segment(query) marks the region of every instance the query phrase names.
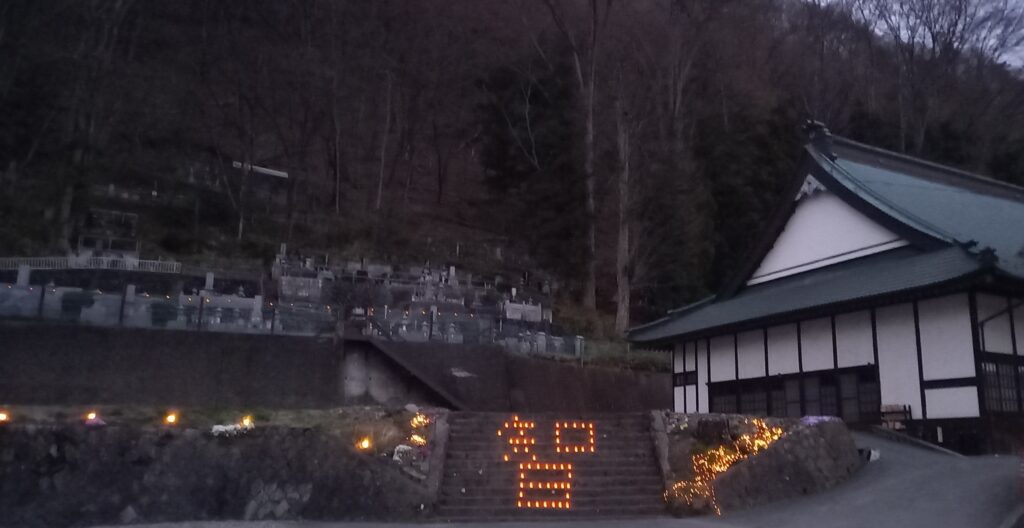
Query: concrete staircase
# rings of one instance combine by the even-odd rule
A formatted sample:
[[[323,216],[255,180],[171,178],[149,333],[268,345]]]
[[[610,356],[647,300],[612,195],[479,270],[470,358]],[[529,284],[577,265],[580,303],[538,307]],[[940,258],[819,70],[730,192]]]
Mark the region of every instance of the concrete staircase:
[[[480,413],[460,412],[449,416],[450,430],[436,514],[441,519],[455,521],[545,519],[602,517],[619,518],[655,515],[665,512],[662,477],[654,454],[649,415],[640,413],[573,416],[533,413]]]

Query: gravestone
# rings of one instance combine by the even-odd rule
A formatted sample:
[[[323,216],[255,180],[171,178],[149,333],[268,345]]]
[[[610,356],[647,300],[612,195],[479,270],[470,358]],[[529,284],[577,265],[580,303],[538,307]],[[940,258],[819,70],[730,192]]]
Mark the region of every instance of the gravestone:
[[[31,269],[28,265],[23,264],[18,266],[17,272],[16,285],[19,286],[25,287],[29,286],[29,280]]]

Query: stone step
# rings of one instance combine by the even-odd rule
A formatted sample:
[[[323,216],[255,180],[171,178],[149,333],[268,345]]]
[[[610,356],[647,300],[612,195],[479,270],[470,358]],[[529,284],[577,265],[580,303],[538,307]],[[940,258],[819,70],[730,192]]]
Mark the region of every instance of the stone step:
[[[613,450],[599,449],[592,453],[571,454],[567,455],[557,453],[553,454],[538,450],[536,453],[538,461],[543,458],[547,462],[558,463],[562,462],[569,463],[581,463],[591,461],[602,461],[606,460],[623,461],[634,461],[638,463],[644,463],[655,460],[653,446],[649,449],[625,450]],[[499,463],[505,463],[503,456],[507,453],[511,461],[516,461],[531,457],[525,453],[517,455],[501,450],[488,451],[478,450],[458,450],[453,452],[449,452],[446,461],[456,462],[469,461],[476,463],[490,462]]]
[[[645,446],[639,449],[616,449],[596,447],[594,452],[568,453],[559,453],[552,449],[539,448],[535,449],[531,447],[528,454],[521,449],[516,453],[509,450],[499,449],[486,450],[476,449],[455,448],[447,454],[446,460],[457,461],[467,460],[483,462],[487,461],[500,462],[505,460],[506,454],[510,461],[523,461],[530,460],[535,456],[538,462],[559,463],[583,463],[588,461],[605,460],[634,460],[640,462],[654,460],[654,451],[653,446]]]
[[[507,423],[511,426],[511,420],[507,416],[502,418],[482,420],[450,420],[449,425],[452,429],[461,432],[477,430],[491,430],[496,431]],[[650,419],[637,419],[635,420],[577,420],[581,422],[593,423],[595,430],[608,429],[613,429],[627,431],[648,430],[650,426]],[[542,420],[533,420],[534,426],[531,430],[554,430],[556,422],[562,423],[567,430],[572,430],[572,421],[558,420]]]
[[[659,471],[642,469],[635,470],[619,470],[611,472],[573,472],[573,481],[578,487],[582,481],[585,486],[647,484],[661,484],[662,478]],[[519,480],[515,474],[507,474],[503,472],[485,472],[481,474],[477,472],[445,472],[443,487],[448,488],[476,487],[485,486],[491,487],[506,486],[512,488],[516,487]],[[557,479],[540,478],[536,479],[545,481]]]
[[[645,505],[622,505],[594,507],[576,507],[566,510],[535,508],[520,508],[512,507],[496,508],[488,506],[475,507],[451,506],[438,508],[437,518],[453,521],[477,521],[534,520],[557,519],[591,518],[595,517],[616,518],[646,517],[662,515],[666,513],[665,505]]]
[[[662,479],[656,476],[625,479],[625,482],[619,482],[612,479],[600,480],[577,481],[572,483],[573,492],[588,493],[607,493],[611,495],[629,494],[638,490],[649,491],[654,490],[657,496],[662,495],[663,489]],[[517,483],[511,482],[509,486],[499,484],[505,483],[492,483],[465,489],[467,493],[471,491],[477,495],[504,495],[516,487]],[[462,494],[461,487],[453,485],[445,485],[440,488],[441,493],[453,493]]]
[[[575,494],[570,494],[570,505],[578,507],[622,507],[643,506],[664,507],[664,500],[657,495],[583,496]],[[443,497],[438,504],[440,508],[451,507],[490,507],[494,508],[515,507],[517,497],[513,492],[500,497]],[[565,493],[545,495],[541,494],[529,495],[530,500],[547,500],[556,501],[565,500]]]
[[[442,484],[442,489],[459,489],[463,487],[512,489],[518,485],[518,477],[513,473],[485,473],[481,476],[475,472],[447,475]],[[591,488],[637,486],[646,486],[659,487],[663,485],[661,473],[653,470],[649,473],[643,473],[608,475],[587,475],[585,481],[581,477],[574,482],[576,487]]]
[[[590,443],[565,441],[557,444],[554,440],[535,438],[531,444],[510,444],[495,438],[483,439],[453,439],[456,437],[449,436],[452,440],[449,444],[450,448],[459,451],[473,451],[506,450],[511,451],[513,447],[529,447],[531,451],[542,449],[555,453],[557,447],[569,447],[578,446],[589,447]],[[653,449],[653,440],[648,436],[633,438],[596,438],[594,444],[595,449],[614,450]]]
[[[519,452],[525,452],[524,447],[529,447],[530,452],[539,451],[549,452],[553,455],[558,454],[574,455],[571,449],[574,445],[589,447],[589,444],[578,444],[543,442],[539,440],[535,443],[525,444],[505,444],[493,440],[486,442],[451,442],[450,447],[458,452],[475,451],[485,452],[489,451],[514,452],[513,447],[520,447]],[[599,450],[609,452],[647,450],[653,449],[653,443],[650,438],[633,441],[624,441],[612,440],[608,441],[596,440],[594,444],[595,452]],[[560,453],[557,447],[570,448],[570,453]]]
[[[477,442],[508,442],[509,437],[526,436],[538,442],[544,441],[554,443],[555,439],[554,431],[527,431],[525,435],[512,434],[504,432],[499,436],[496,430],[449,431],[450,436],[460,441]],[[626,431],[618,429],[595,430],[594,441],[609,440],[638,440],[645,439],[649,441],[651,437],[649,431],[642,430],[638,431]],[[576,441],[581,443],[589,437],[581,431],[572,431],[560,434],[563,442]]]
[[[504,426],[505,421],[482,422],[458,422],[449,424],[451,430],[457,432],[461,433],[484,432],[495,433],[500,429],[506,429]],[[626,432],[638,432],[649,431],[650,423],[637,421],[638,422],[618,423],[593,422],[595,432],[615,430]],[[555,429],[554,422],[535,422],[535,427],[525,430],[530,431],[549,432],[553,433]],[[573,431],[572,427],[563,430]],[[578,431],[582,429],[574,429]]]
[[[486,463],[509,464],[528,461],[536,454],[536,462],[545,463],[565,463],[582,464],[605,461],[618,462],[631,462],[635,464],[656,464],[653,449],[640,451],[614,451],[597,449],[594,453],[560,454],[550,452],[542,449],[531,450],[529,454],[520,453],[516,454],[498,450],[497,451],[460,450],[447,456],[444,462],[484,464]],[[507,454],[509,461],[504,461]],[[524,460],[525,456],[530,458]]]
[[[594,424],[595,428],[600,427],[630,428],[634,426],[639,427],[649,427],[651,422],[648,417],[632,419],[606,419],[584,420],[575,420],[576,424]],[[449,419],[449,425],[456,427],[464,427],[471,426],[475,427],[484,426],[503,427],[506,422],[512,427],[512,420],[510,416],[501,416],[487,419]],[[566,428],[572,428],[574,420],[556,419],[538,419],[530,420],[535,429],[553,427],[557,423]]]
[[[648,499],[654,497],[661,499],[663,495],[663,489],[660,482],[653,482],[643,485],[631,485],[633,486],[610,484],[601,486],[589,485],[577,486],[571,489],[572,497],[639,497]],[[459,487],[441,488],[439,497],[445,499],[472,498],[507,498],[513,495],[518,489],[513,486],[486,486],[482,487],[467,487],[464,494]]]
[[[653,456],[648,458],[592,458],[569,461],[575,469],[609,469],[647,467],[654,467]],[[519,467],[517,462],[504,462],[487,459],[450,459],[445,462],[444,468],[449,471],[466,470],[476,471],[480,470],[489,471],[515,471]],[[558,461],[549,463],[561,465],[568,462]]]
[[[515,505],[519,489],[519,460],[505,462],[502,457],[509,453],[514,459],[527,458],[525,453],[512,454],[509,441],[511,431],[504,427],[517,413],[453,413],[449,418],[449,437],[437,512],[438,519],[467,521],[526,520],[590,518],[625,518],[665,514],[663,481],[655,455],[650,429],[650,416],[644,413],[612,414],[597,413],[572,417],[555,413],[519,414],[520,420],[533,422],[536,426],[525,434],[536,442],[529,444],[530,453],[542,459],[536,462],[553,464],[572,463],[572,490],[527,490],[531,500],[563,501],[566,492],[571,494],[571,509],[539,508],[519,508]],[[593,424],[595,452],[557,453],[557,447],[589,444],[589,434],[571,425],[573,421]],[[555,481],[565,475],[559,471],[533,470],[531,481]],[[558,444],[554,433],[556,421],[569,423]]]
[[[612,475],[624,475],[658,473],[660,469],[653,464],[643,464],[605,467],[581,463],[573,465],[573,473],[582,477]],[[459,473],[476,474],[482,469],[484,473],[514,475],[521,470],[510,464],[509,466],[488,468],[460,467],[444,467],[445,475],[455,475]],[[539,475],[548,474],[555,474],[558,470],[534,470],[532,472]]]
[[[478,412],[472,411],[462,411],[449,413],[449,421],[494,419],[501,420],[511,420],[517,415],[521,421],[557,420],[562,421],[613,421],[650,420],[649,414],[642,412],[621,413],[611,412],[586,412],[582,413],[566,412],[529,412],[507,411]]]

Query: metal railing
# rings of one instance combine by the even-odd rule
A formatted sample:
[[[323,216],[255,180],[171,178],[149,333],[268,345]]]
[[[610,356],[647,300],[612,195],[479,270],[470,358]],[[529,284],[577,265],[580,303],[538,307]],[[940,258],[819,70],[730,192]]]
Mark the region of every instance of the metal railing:
[[[26,266],[32,270],[96,269],[103,269],[123,271],[135,271],[176,274],[181,273],[181,263],[172,261],[161,261],[114,257],[10,257],[8,258],[0,258],[0,271],[18,270],[21,266]]]

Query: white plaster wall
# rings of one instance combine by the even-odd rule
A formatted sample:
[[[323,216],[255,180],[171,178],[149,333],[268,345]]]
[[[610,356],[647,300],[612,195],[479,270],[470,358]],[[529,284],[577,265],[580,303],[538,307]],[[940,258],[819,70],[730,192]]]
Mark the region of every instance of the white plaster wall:
[[[392,365],[387,362],[379,355],[373,355],[366,358],[368,379],[367,386],[369,396],[377,403],[386,404],[397,404],[404,400],[408,390],[407,384],[402,380]]]
[[[674,346],[673,361],[673,372],[677,373],[685,371],[685,354],[688,344],[686,343],[678,343]]]
[[[814,371],[834,368],[832,335],[830,317],[801,321],[801,348],[804,371]]]
[[[697,362],[697,342],[686,342],[676,345],[676,352],[674,368],[674,372],[678,372],[695,371]],[[673,393],[675,410],[678,412],[698,412],[696,399],[697,387],[693,385],[674,387]]]
[[[739,369],[739,376],[741,379],[765,377],[764,355],[765,351],[764,344],[764,335],[762,330],[755,330],[746,332],[739,333],[737,337]]]
[[[735,347],[733,334],[722,336],[717,336],[711,339],[711,367],[710,378],[712,382],[734,380],[735,378]]]
[[[989,352],[1012,354],[1013,352],[1010,319],[1010,314],[1008,310],[1007,298],[983,293],[977,294],[978,317],[979,324],[986,319],[1002,311],[1003,313],[981,324],[981,333],[983,350]]]
[[[920,301],[918,303],[923,372],[925,380],[932,380],[975,376],[975,372],[972,337],[967,294],[956,294],[942,297]]]
[[[1014,328],[1018,345],[1018,353],[1024,352],[1024,306],[1019,306],[1013,309],[1014,324]],[[1021,302],[1021,299],[1013,299],[1014,306]]]
[[[674,387],[673,393],[674,405],[674,412],[690,412],[686,407],[684,398],[685,388],[681,386],[676,386],[678,387]]]
[[[365,352],[359,350],[357,351],[350,351],[345,354],[342,367],[344,395],[346,399],[360,398],[366,394],[368,389],[369,376]]]
[[[955,388],[929,389],[924,392],[927,400],[927,413],[929,419],[948,418],[967,418],[980,416],[976,387],[957,387]]]
[[[870,311],[860,311],[836,316],[836,338],[837,360],[839,368],[854,366],[862,366],[874,363],[874,352],[872,338]]]
[[[769,375],[794,373],[799,372],[799,359],[797,347],[797,334],[796,323],[768,328],[768,365]]]
[[[697,385],[699,405],[697,412],[708,412],[708,390],[707,386],[708,380],[707,376],[708,356],[706,349],[706,342],[700,341],[697,345],[697,354],[696,352],[697,361],[698,385]]]
[[[912,305],[905,303],[876,309],[876,324],[879,354],[879,366],[881,401],[882,405],[891,404],[911,405],[912,418],[921,419],[921,410],[920,387],[918,374],[915,332]]]
[[[1007,309],[1006,297],[984,293],[979,293],[976,295],[978,315],[979,320],[987,318],[998,312]]]
[[[855,258],[906,245],[898,236],[860,213],[830,192],[821,191],[801,199],[780,235],[748,283],[754,284],[822,267]]]

